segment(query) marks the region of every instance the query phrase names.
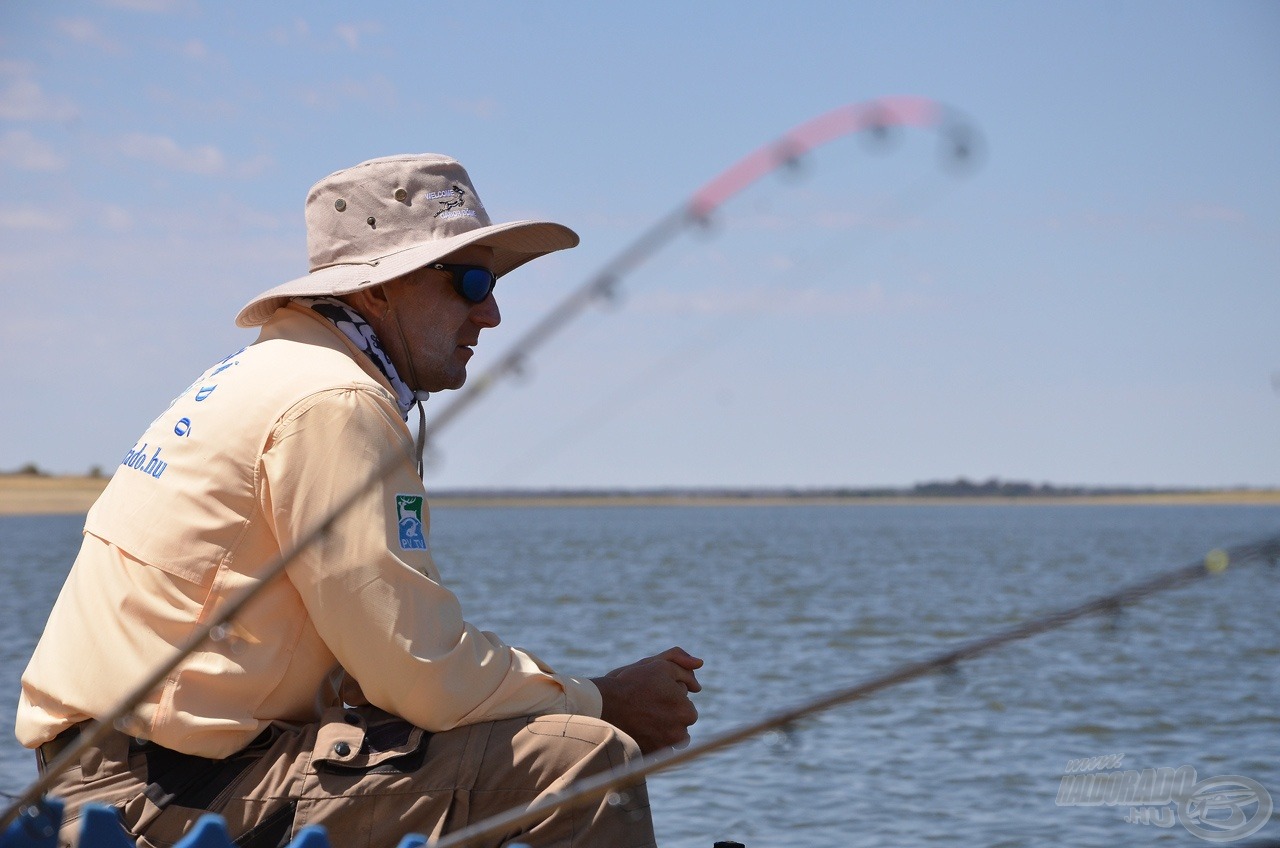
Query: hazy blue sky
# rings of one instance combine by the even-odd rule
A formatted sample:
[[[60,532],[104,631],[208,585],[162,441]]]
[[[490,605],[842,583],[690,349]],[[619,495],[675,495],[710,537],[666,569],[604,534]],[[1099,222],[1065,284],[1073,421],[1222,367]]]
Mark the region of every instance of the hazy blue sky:
[[[963,177],[941,168],[935,132],[909,129],[888,152],[845,137],[809,156],[798,175],[769,177],[729,203],[709,233],[683,235],[627,280],[618,305],[589,313],[535,357],[525,379],[501,386],[443,436],[428,486],[895,485],[960,476],[1090,484],[1280,486],[1280,4],[1273,2],[1038,2],[250,3],[168,0],[37,3],[0,2],[0,358],[0,468],[113,469],[147,423],[206,366],[254,338],[231,321],[250,296],[306,270],[302,205],[308,186],[329,172],[378,155],[440,150],[464,161],[494,218],[548,217],[576,228],[582,247],[528,266],[499,284],[504,325],[482,336],[473,375],[564,294],[725,166],[797,124],[843,104],[903,93],[935,98],[967,114],[986,139],[983,167]]]

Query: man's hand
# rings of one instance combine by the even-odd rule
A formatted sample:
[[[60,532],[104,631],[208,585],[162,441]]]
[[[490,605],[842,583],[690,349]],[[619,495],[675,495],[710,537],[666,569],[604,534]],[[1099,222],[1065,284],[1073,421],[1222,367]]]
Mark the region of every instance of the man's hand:
[[[688,742],[689,736],[687,728],[697,720],[697,712],[688,694],[702,690],[693,672],[703,665],[703,661],[674,646],[662,653],[614,670],[603,677],[593,679],[602,695],[602,719],[630,735],[644,754]]]

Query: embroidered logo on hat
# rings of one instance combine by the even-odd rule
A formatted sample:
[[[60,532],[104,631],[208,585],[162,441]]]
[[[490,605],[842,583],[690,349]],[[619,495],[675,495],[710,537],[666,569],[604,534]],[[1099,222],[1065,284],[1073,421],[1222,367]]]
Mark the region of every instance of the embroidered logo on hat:
[[[428,199],[436,200],[442,208],[435,213],[435,217],[439,217],[450,211],[462,206],[467,192],[455,183],[449,190],[444,191],[432,192],[427,195]]]

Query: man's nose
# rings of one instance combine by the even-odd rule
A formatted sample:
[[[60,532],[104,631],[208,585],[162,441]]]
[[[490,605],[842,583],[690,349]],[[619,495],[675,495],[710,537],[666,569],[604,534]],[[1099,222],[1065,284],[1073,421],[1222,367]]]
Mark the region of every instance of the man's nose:
[[[489,328],[496,327],[501,321],[500,311],[495,297],[492,292],[483,301],[473,306],[470,315],[471,320],[479,326]]]

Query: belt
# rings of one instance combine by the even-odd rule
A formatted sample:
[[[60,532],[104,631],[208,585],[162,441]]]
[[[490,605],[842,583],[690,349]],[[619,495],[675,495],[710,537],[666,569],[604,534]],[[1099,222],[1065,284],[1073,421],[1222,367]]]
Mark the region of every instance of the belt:
[[[54,739],[39,746],[36,752],[38,769],[42,773],[53,760],[76,741],[89,722],[85,721],[71,726],[60,733]]]

